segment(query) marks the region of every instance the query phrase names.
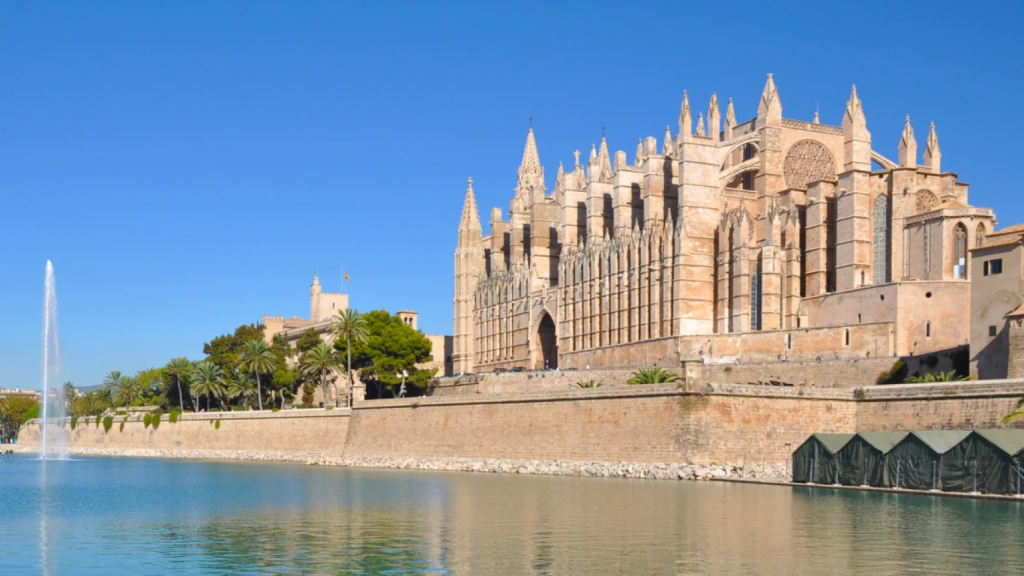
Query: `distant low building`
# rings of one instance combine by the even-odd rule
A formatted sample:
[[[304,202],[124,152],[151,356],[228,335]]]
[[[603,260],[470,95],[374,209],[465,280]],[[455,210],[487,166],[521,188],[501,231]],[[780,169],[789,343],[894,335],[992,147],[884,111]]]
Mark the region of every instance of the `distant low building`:
[[[38,401],[40,400],[40,392],[33,390],[28,390],[4,388],[0,390],[0,398],[24,397]]]

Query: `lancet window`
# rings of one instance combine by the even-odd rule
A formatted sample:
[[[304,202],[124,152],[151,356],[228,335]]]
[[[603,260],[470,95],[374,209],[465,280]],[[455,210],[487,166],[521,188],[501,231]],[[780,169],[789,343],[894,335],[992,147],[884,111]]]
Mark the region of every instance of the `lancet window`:
[[[888,267],[889,236],[888,199],[886,195],[880,194],[874,203],[873,214],[874,221],[873,230],[873,284],[878,285],[889,281]]]

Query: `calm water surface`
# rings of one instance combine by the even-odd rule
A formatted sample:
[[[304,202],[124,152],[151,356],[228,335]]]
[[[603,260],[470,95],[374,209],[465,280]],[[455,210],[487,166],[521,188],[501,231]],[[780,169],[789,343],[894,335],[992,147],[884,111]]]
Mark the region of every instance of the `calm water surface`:
[[[360,470],[277,464],[202,462],[147,459],[94,459],[42,463],[26,455],[0,462],[0,575],[183,574],[423,574],[454,575],[581,574],[754,574],[787,575],[922,574],[1024,574],[1024,504],[747,485]]]

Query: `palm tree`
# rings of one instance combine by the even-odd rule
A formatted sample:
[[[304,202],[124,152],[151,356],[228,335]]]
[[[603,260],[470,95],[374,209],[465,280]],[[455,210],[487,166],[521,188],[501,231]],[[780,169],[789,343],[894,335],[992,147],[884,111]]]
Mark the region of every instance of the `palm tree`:
[[[929,373],[922,376],[909,377],[905,379],[905,383],[929,383],[948,382],[965,381],[970,380],[970,376],[958,376],[954,370],[946,372],[940,371],[936,373]]]
[[[112,371],[106,375],[103,381],[103,388],[113,391],[117,389],[119,386],[121,378],[121,371]]]
[[[328,396],[326,376],[334,369],[339,366],[340,361],[337,355],[329,345],[325,343],[321,343],[305,353],[300,361],[300,367],[303,374],[309,376],[317,378],[322,386],[324,405],[326,408]]]
[[[250,378],[245,374],[239,374],[238,378],[232,381],[226,388],[226,394],[229,399],[241,398],[244,407],[248,408],[251,398],[258,394],[258,385]]]
[[[659,367],[654,367],[649,369],[643,369],[636,371],[627,383],[631,385],[653,384],[660,383],[667,383],[679,381],[680,377],[676,374],[668,372]]]
[[[207,411],[210,411],[210,397],[215,396],[219,398],[224,394],[224,374],[221,367],[209,361],[202,361],[195,364],[190,375],[191,385],[192,391],[197,395],[205,395],[207,398]]]
[[[337,338],[344,337],[346,342],[346,352],[347,356],[346,369],[348,377],[348,405],[352,406],[352,392],[353,384],[351,360],[351,348],[353,342],[360,343],[365,342],[369,336],[368,325],[365,317],[355,309],[345,309],[338,312],[333,329]]]
[[[133,377],[125,375],[121,376],[116,389],[118,398],[124,400],[126,412],[132,401],[137,401],[142,398],[143,392],[139,386],[137,380]]]
[[[253,339],[244,343],[240,352],[240,365],[255,374],[256,382],[258,405],[260,410],[263,410],[261,384],[259,378],[260,372],[267,372],[273,369],[274,361],[274,357],[267,343],[263,340]]]
[[[186,357],[177,357],[170,360],[164,370],[170,375],[174,376],[177,386],[179,398],[179,403],[183,413],[185,409],[183,401],[183,393],[181,380],[183,376],[187,376],[191,367],[190,363]]]

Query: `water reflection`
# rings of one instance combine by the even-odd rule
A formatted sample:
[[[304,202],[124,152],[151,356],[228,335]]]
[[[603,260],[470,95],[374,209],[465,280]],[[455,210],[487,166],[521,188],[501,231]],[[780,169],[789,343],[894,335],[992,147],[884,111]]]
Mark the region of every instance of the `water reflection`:
[[[331,469],[283,465],[98,459],[66,463],[17,460],[0,468],[0,565],[4,574],[329,574],[447,574],[472,576],[494,574],[967,574],[1016,574],[1024,572],[1022,504],[765,486]]]

